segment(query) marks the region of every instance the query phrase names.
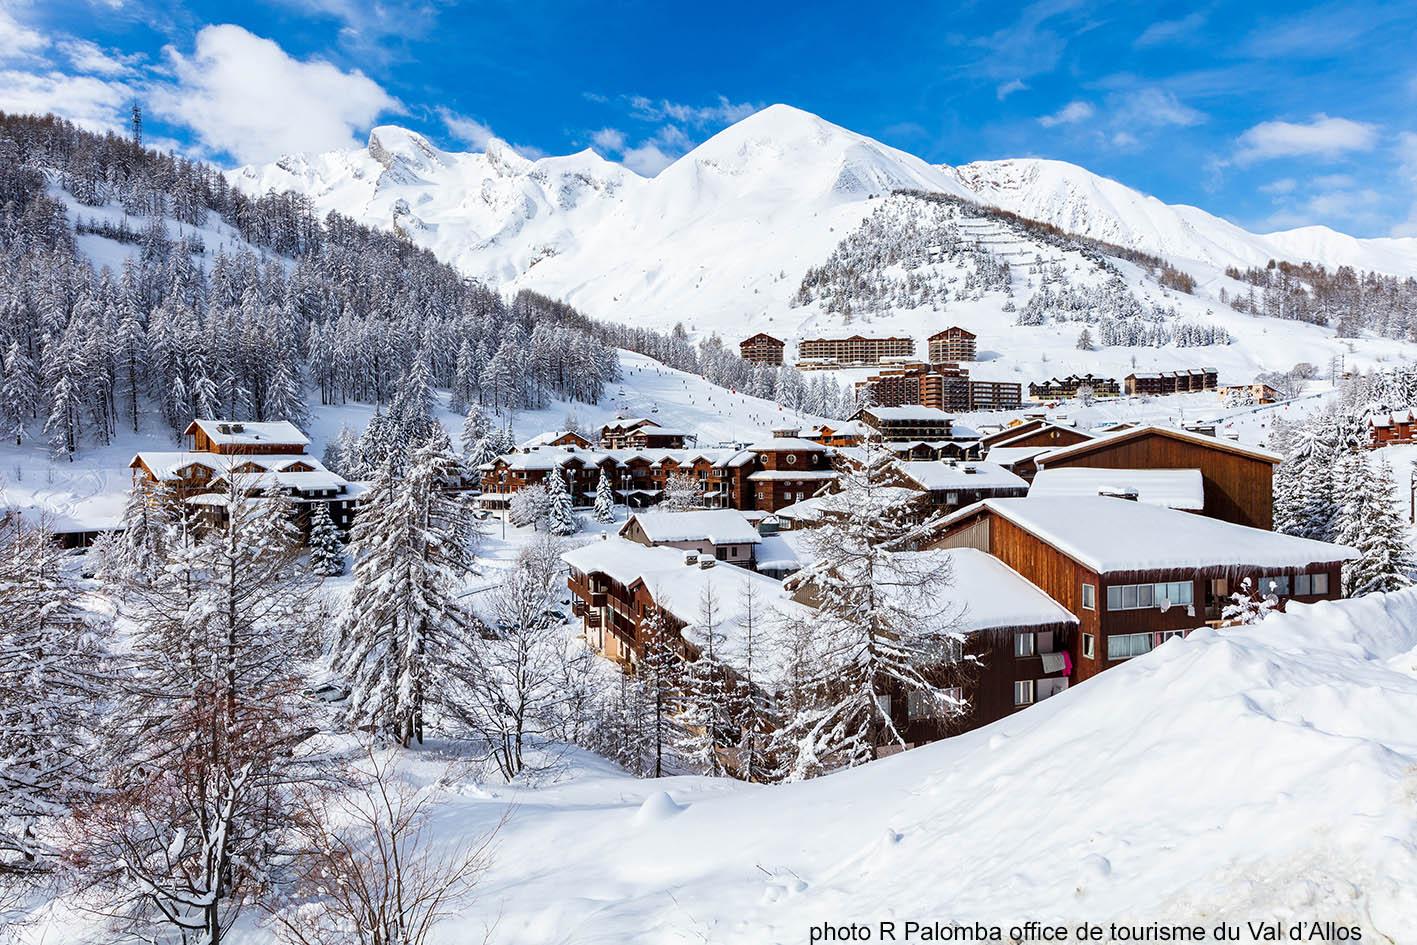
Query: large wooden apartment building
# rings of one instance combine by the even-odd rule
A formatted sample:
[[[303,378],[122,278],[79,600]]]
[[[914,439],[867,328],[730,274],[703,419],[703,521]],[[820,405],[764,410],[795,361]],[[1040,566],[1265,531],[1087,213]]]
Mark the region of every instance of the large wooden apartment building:
[[[759,332],[740,342],[740,356],[745,360],[755,364],[773,366],[783,365],[784,361],[785,342],[765,333]]]
[[[683,431],[666,429],[652,418],[636,417],[632,418],[618,418],[603,426],[599,436],[599,444],[602,449],[681,449],[694,437]]]
[[[1072,497],[989,499],[946,517],[928,548],[972,548],[992,554],[1080,620],[1079,633],[1069,645],[1075,682],[1082,681],[1123,660],[1145,653],[1170,638],[1219,620],[1225,605],[1247,577],[1253,587],[1287,601],[1313,602],[1341,597],[1341,563],[1358,555],[1354,549],[1243,526],[1122,498]]]
[[[1015,382],[989,381],[970,379],[968,370],[955,363],[936,363],[912,362],[887,369],[854,384],[858,399],[882,406],[918,405],[953,411],[989,411],[1015,409],[1022,405],[1022,386]]]
[[[1208,390],[1215,390],[1218,386],[1218,371],[1213,368],[1196,368],[1183,370],[1160,372],[1145,372],[1129,374],[1124,379],[1125,392],[1129,395],[1160,395]]]
[[[798,342],[798,366],[803,368],[877,365],[890,359],[914,357],[915,339],[908,337],[866,337],[859,334],[844,338],[824,338],[804,339]]]
[[[959,326],[952,326],[930,336],[927,340],[928,358],[931,363],[954,362],[971,362],[977,359],[977,335]]]

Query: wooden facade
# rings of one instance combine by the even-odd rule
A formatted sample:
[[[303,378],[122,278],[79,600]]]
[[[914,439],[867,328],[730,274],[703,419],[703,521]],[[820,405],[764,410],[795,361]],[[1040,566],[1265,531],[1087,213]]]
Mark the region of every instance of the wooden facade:
[[[1374,449],[1394,445],[1405,445],[1417,442],[1417,420],[1412,411],[1409,410],[1401,413],[1390,413],[1372,416],[1368,418],[1369,447]]]
[[[846,338],[827,338],[805,339],[798,343],[798,357],[808,366],[873,365],[892,358],[909,358],[914,356],[915,341],[911,337],[869,337],[854,335]]]
[[[1273,528],[1273,471],[1280,457],[1223,440],[1157,427],[1142,427],[1099,438],[1037,458],[1038,468],[1084,467],[1118,469],[1199,469],[1203,477],[1205,506],[1201,514],[1242,525],[1265,529]]]
[[[1011,447],[1057,447],[1070,446],[1093,439],[1091,435],[1077,429],[1039,421],[1013,436],[1001,438],[997,435],[990,437],[991,445]]]
[[[928,359],[933,363],[975,361],[977,357],[977,335],[959,326],[953,326],[928,337]]]
[[[740,356],[745,360],[755,364],[776,366],[784,363],[785,342],[765,333],[759,332],[740,342]]]
[[[1267,577],[1278,576],[1287,569],[1198,567],[1099,573],[1055,545],[1006,518],[984,504],[949,525],[930,547],[971,547],[994,555],[1080,619],[1078,632],[1068,644],[1074,682],[1081,682],[1130,657],[1109,656],[1112,637],[1150,635],[1148,650],[1170,637],[1219,621],[1230,596],[1247,576],[1255,587],[1263,587]],[[1109,609],[1109,589],[1160,584],[1188,584],[1192,604]],[[1341,562],[1334,561],[1282,575],[1286,583],[1301,573],[1310,578],[1321,574],[1327,589],[1321,594],[1280,594],[1281,602],[1293,599],[1305,603],[1341,598]]]
[[[1195,368],[1191,369],[1162,372],[1140,372],[1127,375],[1124,379],[1124,390],[1129,395],[1160,395],[1208,390],[1215,390],[1218,386],[1218,371],[1213,368]]]

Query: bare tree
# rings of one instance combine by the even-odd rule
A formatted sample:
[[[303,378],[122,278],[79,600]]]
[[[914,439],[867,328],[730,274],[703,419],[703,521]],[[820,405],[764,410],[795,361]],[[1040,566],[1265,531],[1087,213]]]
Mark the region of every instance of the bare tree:
[[[418,789],[400,776],[396,754],[367,748],[366,773],[353,790],[326,797],[314,794],[296,819],[296,832],[303,848],[297,857],[293,883],[284,896],[266,900],[262,905],[282,938],[297,945],[421,945],[426,941],[437,922],[464,904],[491,861],[493,842],[505,819],[484,836],[443,845],[430,828],[430,815],[438,796],[435,789]]]

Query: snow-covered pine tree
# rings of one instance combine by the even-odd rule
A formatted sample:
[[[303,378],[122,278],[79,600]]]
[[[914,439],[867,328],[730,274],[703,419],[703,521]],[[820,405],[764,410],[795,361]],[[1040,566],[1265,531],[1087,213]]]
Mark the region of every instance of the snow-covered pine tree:
[[[811,531],[806,548],[814,560],[791,579],[788,586],[807,589],[817,602],[811,614],[784,621],[785,636],[793,647],[809,647],[810,654],[789,654],[789,676],[777,684],[792,712],[775,733],[775,751],[784,759],[783,777],[793,781],[875,759],[881,746],[905,743],[892,707],[913,698],[941,720],[960,716],[967,708],[952,692],[966,661],[955,626],[959,608],[949,592],[952,576],[947,556],[939,552],[894,551],[891,545],[904,542],[915,528],[906,517],[895,514],[883,489],[891,480],[892,459],[876,439],[865,443],[860,465],[842,465],[838,479],[847,515]]]
[[[546,477],[547,489],[547,528],[552,535],[567,536],[579,531],[580,525],[579,520],[573,510],[572,499],[563,475],[559,469],[552,469]]]
[[[679,636],[668,628],[662,611],[654,606],[644,619],[645,642],[643,655],[635,667],[635,676],[648,705],[649,720],[647,726],[648,776],[661,777],[681,767],[675,750],[682,744],[685,734],[682,717],[682,702],[685,685],[685,666]]]
[[[460,443],[463,453],[468,456],[469,463],[475,467],[490,460],[497,454],[486,455],[487,450],[478,444],[483,444],[491,429],[491,425],[480,403],[474,402],[468,407],[460,435]]]
[[[384,734],[404,746],[423,739],[425,707],[438,663],[462,661],[477,643],[474,622],[457,597],[465,580],[475,572],[475,530],[462,502],[446,486],[454,460],[435,441],[416,450],[406,476],[399,477],[389,463],[381,471],[353,528],[352,543],[355,555],[353,603],[338,627],[332,662],[352,688],[345,715],[350,725]]]
[[[596,521],[607,524],[615,521],[615,499],[610,476],[603,468],[598,478],[593,510],[593,515]]]
[[[154,577],[163,566],[167,549],[178,515],[178,503],[170,489],[163,482],[151,483],[141,479],[133,484],[125,506],[122,530],[97,573],[106,582],[120,587],[131,582],[144,582]]]
[[[703,507],[703,489],[697,478],[691,472],[673,471],[666,479],[662,507],[664,511],[677,512],[688,511]]]
[[[1084,327],[1077,338],[1076,349],[1083,351],[1094,351],[1096,347],[1089,329]]]
[[[32,878],[53,868],[57,862],[56,831],[45,826],[91,798],[99,788],[100,774],[94,751],[102,724],[100,712],[115,683],[108,675],[105,648],[108,625],[79,606],[80,591],[63,573],[64,552],[50,535],[12,514],[0,527],[0,880]]]
[[[768,772],[767,753],[770,734],[775,726],[771,698],[765,686],[766,678],[762,668],[765,658],[767,631],[771,622],[771,610],[763,605],[754,582],[744,581],[739,596],[739,629],[741,644],[738,660],[741,670],[738,681],[735,703],[739,716],[738,725],[741,734],[737,746],[736,775],[749,782],[762,779]]]
[[[38,394],[33,363],[15,340],[7,350],[3,361],[4,379],[0,387],[0,418],[3,422],[3,436],[13,437],[17,446],[21,444],[29,421],[35,416]]]
[[[1397,509],[1392,469],[1384,457],[1379,456],[1370,464],[1366,453],[1356,453],[1346,458],[1343,464],[1343,499],[1338,518],[1337,540],[1358,550],[1360,557],[1343,565],[1343,579],[1346,596],[1354,597],[1379,592],[1398,590],[1413,584],[1413,570],[1417,565],[1407,538],[1407,527]]]
[[[309,563],[312,573],[326,577],[342,575],[345,569],[345,549],[338,530],[330,516],[328,502],[315,502],[311,510],[309,544]]]

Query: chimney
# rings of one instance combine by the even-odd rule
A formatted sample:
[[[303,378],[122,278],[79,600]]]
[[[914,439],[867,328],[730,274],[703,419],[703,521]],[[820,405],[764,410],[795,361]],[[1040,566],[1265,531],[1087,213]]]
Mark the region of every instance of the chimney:
[[[716,558],[704,556],[699,559],[699,569],[706,570],[713,568],[716,563]]]
[[[699,552],[696,550],[686,550],[683,555],[684,565],[691,567],[699,563]]]

